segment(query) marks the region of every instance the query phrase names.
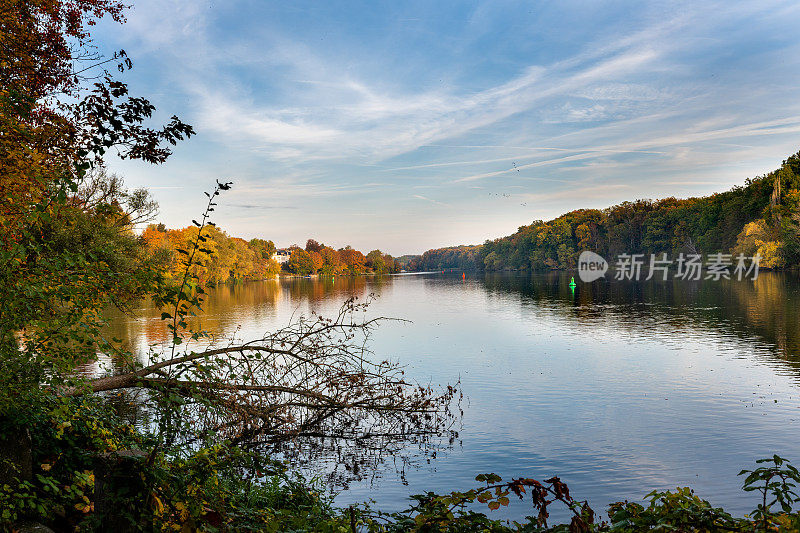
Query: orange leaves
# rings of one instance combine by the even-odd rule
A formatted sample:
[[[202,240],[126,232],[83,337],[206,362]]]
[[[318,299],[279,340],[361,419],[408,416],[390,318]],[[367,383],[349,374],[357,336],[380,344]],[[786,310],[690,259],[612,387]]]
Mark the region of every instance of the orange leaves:
[[[80,49],[89,42],[88,28],[98,18],[109,15],[115,20],[122,21],[123,3],[110,0],[41,0],[34,2],[27,0],[7,0],[1,13],[3,32],[3,54],[15,59],[9,68],[3,70],[2,86],[12,87],[21,94],[29,95],[36,100],[60,92],[70,93],[76,89],[80,79],[73,72],[73,55],[88,57],[86,50],[73,50],[76,39]]]
[[[166,231],[159,231],[158,226],[150,224],[142,233],[141,238],[148,247],[152,249],[165,247],[167,244],[167,235]]]
[[[323,260],[322,256],[319,252],[311,250],[309,253],[311,261],[311,265],[314,272],[318,272],[322,268],[323,264]]]
[[[88,514],[94,511],[94,502],[91,502],[88,497],[84,495],[80,501],[74,505],[74,508],[84,514]]]
[[[427,509],[423,512],[435,510],[437,514],[452,517],[452,512],[456,507],[476,501],[486,505],[491,511],[510,504],[509,495],[513,493],[520,499],[524,499],[525,495],[529,495],[534,508],[538,510],[537,521],[539,526],[547,527],[547,520],[549,516],[548,506],[557,500],[572,510],[573,516],[569,531],[582,532],[589,531],[589,524],[593,524],[594,514],[586,502],[579,506],[569,494],[569,488],[557,477],[552,477],[542,482],[529,478],[517,478],[504,483],[501,477],[493,473],[486,473],[475,476],[477,481],[486,483],[485,487],[464,492],[454,492],[446,496],[433,495],[426,503],[431,509]],[[423,522],[427,521],[428,517],[423,516]]]
[[[202,283],[215,285],[228,282],[265,279],[275,276],[282,268],[274,259],[275,247],[272,241],[254,239],[249,242],[237,237],[232,237],[214,226],[206,225],[200,238],[197,258],[200,263],[192,266],[193,273],[197,275]],[[302,275],[316,274],[329,275],[399,272],[399,264],[393,257],[378,250],[371,252],[368,258],[359,251],[349,247],[337,250],[310,240],[311,244],[309,251],[293,246],[289,260],[283,267],[291,273]],[[199,229],[193,225],[180,229],[167,229],[161,225],[150,225],[142,232],[141,239],[153,253],[159,251],[169,256],[164,268],[173,276],[183,271],[186,258],[183,252],[192,248]]]

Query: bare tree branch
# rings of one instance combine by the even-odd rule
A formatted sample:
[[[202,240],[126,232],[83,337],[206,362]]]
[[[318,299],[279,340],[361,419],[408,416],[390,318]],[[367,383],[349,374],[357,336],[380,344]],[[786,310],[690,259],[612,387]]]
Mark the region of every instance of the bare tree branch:
[[[459,393],[457,387],[449,386],[439,391],[407,381],[402,367],[395,363],[377,360],[368,347],[370,333],[383,318],[357,319],[368,304],[346,301],[335,318],[301,317],[283,328],[252,342],[185,352],[125,373],[94,379],[84,384],[63,389],[62,395],[76,395],[128,389],[151,391],[151,401],[158,402],[169,396],[183,429],[175,434],[183,443],[214,438],[248,446],[260,446],[285,452],[293,446],[305,447],[309,438],[331,443],[350,442],[365,450],[378,450],[410,440],[425,443],[435,438],[451,436],[456,417],[451,410],[452,402]]]

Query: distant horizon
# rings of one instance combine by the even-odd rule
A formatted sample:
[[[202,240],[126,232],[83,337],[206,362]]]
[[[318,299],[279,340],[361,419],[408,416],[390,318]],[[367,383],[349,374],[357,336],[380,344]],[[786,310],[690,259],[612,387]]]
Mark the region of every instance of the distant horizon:
[[[529,225],[537,220],[549,221],[574,211],[585,209],[607,209],[626,201],[649,201],[656,202],[673,197],[679,200],[703,197],[728,191],[737,186],[744,186],[747,179],[754,179],[766,175],[779,168],[782,161],[796,153],[800,153],[800,149],[787,155],[775,164],[774,168],[769,171],[761,173],[756,176],[750,176],[743,178],[739,184],[735,184],[723,190],[712,191],[703,195],[681,197],[671,195],[655,198],[648,198],[642,197],[625,199],[620,202],[599,207],[574,207],[557,215],[543,219],[533,219],[519,225],[507,234],[494,236],[477,243],[448,244],[425,249],[419,252],[411,252],[398,254],[379,248],[382,252],[387,253],[396,258],[407,256],[420,256],[427,251],[435,249],[452,248],[481,245],[488,240],[492,240],[509,236],[516,232],[519,227]],[[338,250],[348,246],[365,253],[375,249],[362,247],[350,243],[340,246],[331,244],[311,236],[300,242],[296,242],[287,245],[283,245],[268,237],[256,235],[247,238],[232,234],[220,225],[221,230],[226,231],[230,237],[237,237],[249,240],[255,238],[266,240],[272,240],[277,249],[288,249],[294,246],[304,248],[307,241],[311,239]],[[181,227],[189,226],[189,224]]]
[[[772,170],[800,146],[800,35],[800,4],[791,1],[653,3],[611,3],[481,2],[443,6],[420,2],[365,6],[354,2],[339,4],[182,0],[163,2],[135,1],[122,27],[104,19],[94,33],[104,55],[125,48],[135,67],[120,77],[135,95],[146,95],[157,108],[155,121],[176,114],[195,127],[198,135],[176,147],[168,163],[155,167],[135,162],[110,160],[110,170],[123,176],[131,187],[149,187],[163,210],[159,220],[172,228],[187,224],[203,206],[203,192],[218,179],[235,182],[216,211],[216,221],[232,235],[299,244],[310,237],[337,247],[377,248],[396,256],[462,243],[476,243],[513,233],[519,225],[552,218],[576,208],[602,208],[635,198],[694,197],[724,190]]]

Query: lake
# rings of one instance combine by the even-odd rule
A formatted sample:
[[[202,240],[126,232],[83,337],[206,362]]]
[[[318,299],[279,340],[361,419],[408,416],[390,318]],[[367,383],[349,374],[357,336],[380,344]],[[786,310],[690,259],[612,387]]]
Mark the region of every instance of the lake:
[[[742,492],[738,470],[752,467],[755,459],[776,453],[800,463],[800,280],[795,274],[762,272],[757,280],[640,282],[603,280],[569,289],[569,273],[521,274],[425,274],[329,279],[286,279],[215,288],[208,295],[201,327],[219,335],[235,335],[247,341],[288,323],[292,315],[335,312],[347,297],[376,294],[369,315],[402,318],[410,322],[386,322],[375,332],[372,345],[377,357],[394,359],[407,366],[407,377],[425,383],[454,383],[460,379],[465,398],[460,440],[432,458],[419,457],[405,468],[392,457],[382,467],[348,483],[336,497],[339,504],[374,499],[380,509],[393,510],[407,506],[408,495],[428,490],[447,491],[472,488],[477,473],[494,472],[504,477],[563,478],[577,499],[586,499],[600,513],[610,501],[642,498],[649,490],[691,485],[700,496],[740,516],[756,507],[756,495]],[[128,339],[134,349],[144,353],[148,344],[165,340],[164,326],[156,310],[144,305],[134,316],[116,315],[113,326],[115,336]],[[518,518],[530,513],[529,504],[512,501],[510,508],[491,513],[493,517]],[[315,467],[323,474],[342,467],[333,458]]]

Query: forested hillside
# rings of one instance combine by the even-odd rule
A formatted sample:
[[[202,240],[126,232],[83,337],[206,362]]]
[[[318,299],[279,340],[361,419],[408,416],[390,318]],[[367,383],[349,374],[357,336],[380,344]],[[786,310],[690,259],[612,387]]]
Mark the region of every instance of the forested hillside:
[[[482,246],[469,246],[463,245],[461,246],[437,249],[426,251],[423,255],[410,257],[405,265],[406,270],[415,271],[432,271],[448,269],[474,270],[480,268],[479,261],[480,261],[479,254]]]
[[[751,256],[757,253],[762,257],[761,266],[769,268],[785,268],[800,264],[800,152],[786,159],[780,168],[764,176],[746,180],[745,186],[737,186],[728,191],[704,197],[684,199],[640,200],[627,202],[604,209],[582,209],[570,212],[550,221],[536,221],[520,228],[512,235],[485,242],[482,246],[463,246],[430,250],[408,263],[408,270],[439,270],[448,268],[498,270],[555,269],[575,268],[578,256],[582,250],[591,250],[609,258],[621,253],[702,253],[729,252]]]

